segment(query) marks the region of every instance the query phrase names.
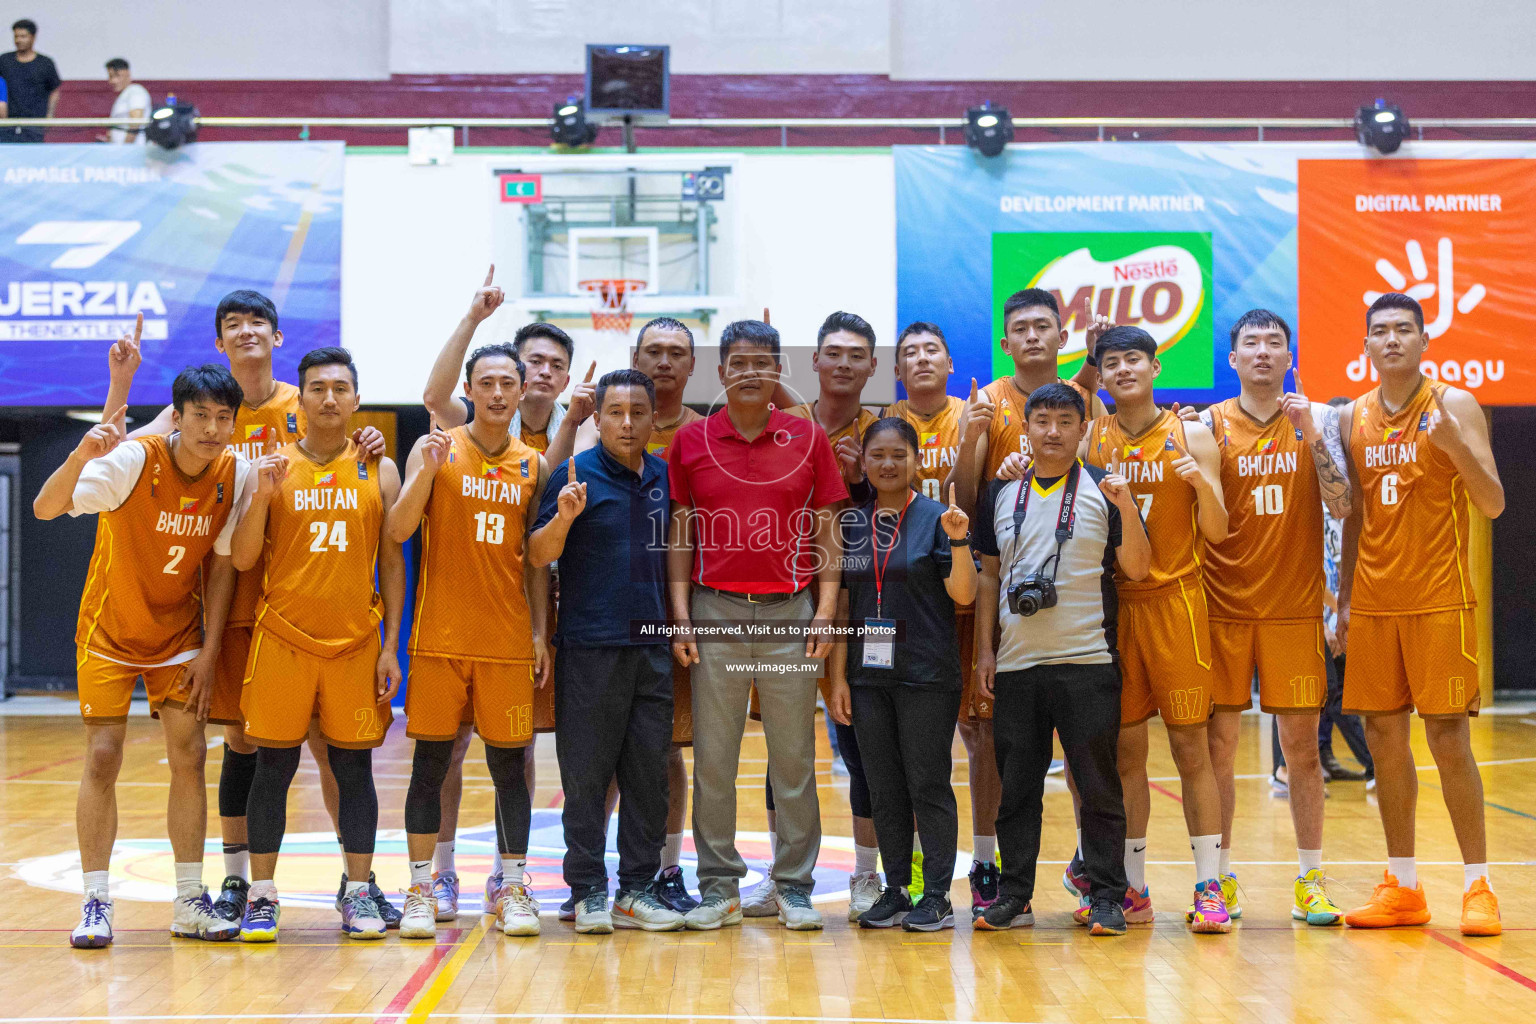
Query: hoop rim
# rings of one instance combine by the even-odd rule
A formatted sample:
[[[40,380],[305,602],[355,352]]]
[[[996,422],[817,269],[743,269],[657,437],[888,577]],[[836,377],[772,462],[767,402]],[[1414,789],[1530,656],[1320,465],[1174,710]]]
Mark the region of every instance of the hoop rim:
[[[582,290],[596,296],[607,308],[622,308],[629,293],[642,291],[649,283],[643,279],[623,278],[600,278],[579,281],[578,285]]]

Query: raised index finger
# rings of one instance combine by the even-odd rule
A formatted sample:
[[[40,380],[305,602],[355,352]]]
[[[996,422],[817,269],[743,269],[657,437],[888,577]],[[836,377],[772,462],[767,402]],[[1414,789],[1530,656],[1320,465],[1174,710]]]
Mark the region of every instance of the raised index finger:
[[[952,481],[949,485],[949,504],[952,506],[956,506],[955,484]]]
[[[1448,412],[1443,401],[1441,390],[1432,388],[1431,393],[1432,399],[1439,410],[1443,412]]]
[[[137,314],[133,337],[136,346],[139,342],[141,337],[144,320],[143,312],[142,311]]]
[[[494,274],[494,263],[491,263],[484,281],[484,287],[492,286]]]
[[[568,461],[568,483],[576,483],[577,481],[575,461],[574,462],[574,454]]]
[[[971,380],[971,388],[969,397],[969,401],[973,404],[976,402],[978,395],[978,386],[976,378],[972,377]]]
[[[1296,393],[1302,395],[1307,393],[1304,387],[1300,373],[1299,364],[1293,366],[1293,376],[1295,384]]]
[[[596,361],[593,360],[585,377],[583,383],[590,383],[595,372],[596,366]]]

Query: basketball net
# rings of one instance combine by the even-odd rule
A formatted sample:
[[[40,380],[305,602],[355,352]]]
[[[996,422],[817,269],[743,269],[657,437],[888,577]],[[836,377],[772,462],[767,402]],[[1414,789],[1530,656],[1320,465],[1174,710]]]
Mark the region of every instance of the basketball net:
[[[591,311],[593,330],[626,333],[631,329],[633,314],[627,308],[628,297],[633,293],[641,291],[646,287],[646,281],[633,279],[594,279],[579,282],[580,288],[588,293],[597,304]]]

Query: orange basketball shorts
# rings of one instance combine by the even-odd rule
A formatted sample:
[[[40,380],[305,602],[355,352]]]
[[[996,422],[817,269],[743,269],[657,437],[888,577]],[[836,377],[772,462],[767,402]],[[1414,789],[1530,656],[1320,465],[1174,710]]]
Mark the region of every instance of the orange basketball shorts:
[[[531,740],[534,729],[535,690],[532,664],[504,663],[419,655],[411,658],[405,708],[409,738],[439,742],[454,739],[460,723],[466,720],[466,709],[471,713],[476,731],[487,745],[502,747],[523,747]]]
[[[126,720],[136,680],[143,675],[152,713],[157,718],[162,703],[179,708],[189,696],[189,685],[183,677],[186,667],[185,663],[150,668],[126,665],[106,659],[77,644],[77,689],[82,718],[94,722],[120,722]]]
[[[1477,715],[1480,705],[1475,608],[1416,614],[1383,616],[1354,612],[1349,622],[1343,704],[1346,713],[1368,715],[1417,710],[1422,718]]]
[[[1263,711],[1274,714],[1310,713],[1322,708],[1326,695],[1325,645],[1321,618],[1312,621],[1271,623],[1212,619],[1210,629],[1214,661],[1212,704],[1216,711],[1240,711],[1252,706],[1252,680],[1256,670],[1260,681],[1260,704]]]
[[[1169,728],[1202,726],[1210,716],[1213,680],[1210,630],[1204,590],[1198,579],[1181,579],[1152,594],[1128,599],[1122,594],[1119,606],[1118,637],[1122,677],[1122,725],[1138,724],[1159,713]]]
[[[381,643],[376,632],[359,649],[339,657],[324,658],[293,648],[259,625],[253,631],[242,691],[241,707],[247,739],[260,746],[291,747],[303,743],[308,735],[312,716],[319,719],[320,732],[330,745],[351,749],[373,748],[382,744],[393,716],[389,703],[376,700],[376,672]]]

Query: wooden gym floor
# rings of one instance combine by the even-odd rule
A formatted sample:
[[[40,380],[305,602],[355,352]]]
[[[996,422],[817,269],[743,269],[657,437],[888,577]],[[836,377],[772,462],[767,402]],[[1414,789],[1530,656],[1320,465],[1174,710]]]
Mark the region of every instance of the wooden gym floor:
[[[1428,928],[1382,933],[1308,928],[1289,919],[1295,847],[1286,802],[1270,795],[1266,734],[1257,715],[1244,716],[1234,863],[1243,887],[1244,919],[1229,936],[1191,936],[1181,916],[1193,880],[1176,779],[1160,727],[1153,726],[1154,799],[1148,869],[1158,920],[1119,939],[1091,939],[1067,917],[1073,905],[1058,879],[1074,840],[1069,798],[1058,778],[1050,784],[1034,928],[987,935],[970,930],[964,878],[951,890],[962,922],[952,933],[863,932],[846,924],[843,900],[823,902],[828,927],[820,933],[790,933],[768,918],[714,933],[578,935],[554,918],[560,794],[551,736],[540,739],[534,867],[536,895],[545,897],[544,934],[537,939],[508,939],[475,913],[490,849],[491,791],[478,742],[469,755],[458,858],[467,910],[430,941],[351,942],[339,935],[332,906],[340,863],[308,758],[296,782],[279,882],[285,899],[281,940],[273,946],[215,945],[168,937],[172,865],[162,831],[167,778],[158,724],[132,717],[119,789],[120,835],[113,863],[117,940],[108,950],[78,952],[66,944],[80,905],[73,813],[81,741],[73,700],[26,698],[0,705],[0,1024],[27,1021],[578,1021],[1026,1021],[1475,1022],[1536,1021],[1536,711],[1507,704],[1474,722],[1473,737],[1484,771],[1493,883],[1501,897],[1506,930],[1498,939],[1465,939],[1456,931],[1462,868],[1420,730],[1416,730],[1421,779],[1418,856],[1434,920]],[[1373,800],[1361,783],[1331,785],[1325,844],[1333,894],[1346,907],[1362,902],[1381,873],[1385,849]],[[400,830],[411,752],[399,720],[375,761],[381,807],[378,871],[385,890],[394,893],[407,878]],[[821,775],[825,839],[818,892],[844,891],[851,858],[845,779],[831,775],[823,736]],[[755,726],[744,746],[740,791],[744,851],[762,867],[764,740]],[[957,741],[955,774],[964,849],[970,845],[966,762]],[[209,804],[215,832],[219,745],[210,729]],[[216,834],[209,842],[204,879],[215,890],[223,873]]]

